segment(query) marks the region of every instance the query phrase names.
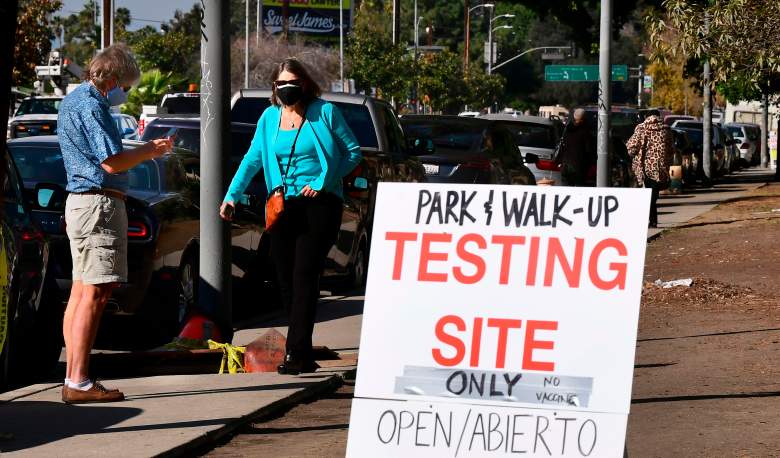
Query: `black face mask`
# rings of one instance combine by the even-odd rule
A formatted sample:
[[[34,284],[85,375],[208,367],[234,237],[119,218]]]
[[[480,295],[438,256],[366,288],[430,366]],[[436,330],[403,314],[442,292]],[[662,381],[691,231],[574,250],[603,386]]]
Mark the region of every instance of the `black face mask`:
[[[282,104],[286,106],[290,106],[294,105],[300,101],[303,95],[303,91],[301,86],[297,85],[289,84],[284,85],[284,86],[277,88],[276,94]]]

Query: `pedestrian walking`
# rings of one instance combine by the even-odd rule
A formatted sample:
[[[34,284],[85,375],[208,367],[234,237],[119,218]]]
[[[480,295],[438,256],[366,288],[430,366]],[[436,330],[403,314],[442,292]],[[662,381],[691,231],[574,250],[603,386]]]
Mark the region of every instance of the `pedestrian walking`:
[[[587,124],[585,117],[585,110],[578,108],[574,112],[572,121],[565,130],[557,160],[561,168],[561,176],[563,184],[567,186],[584,186],[594,153],[594,140],[593,133]]]
[[[670,178],[669,169],[673,153],[673,137],[669,127],[665,126],[658,116],[653,115],[645,119],[641,124],[637,125],[633,134],[626,145],[629,154],[632,158],[632,168],[637,179],[639,186],[652,189],[651,203],[649,221],[649,227],[657,227],[658,221],[657,201],[661,189],[668,187]]]
[[[125,398],[122,392],[108,389],[88,376],[89,358],[104,308],[116,285],[127,281],[127,218],[125,203],[128,181],[127,170],[142,162],[161,155],[172,148],[170,139],[155,140],[133,149],[123,150],[121,138],[108,108],[125,103],[130,86],[139,80],[140,74],[135,59],[123,45],[114,45],[104,49],[93,58],[86,69],[86,80],[63,99],[58,114],[58,138],[66,172],[68,197],[66,202],[65,217],[73,264],[72,287],[63,322],[63,333],[66,349],[66,378],[62,390],[62,400],[68,404],[121,401]]]
[[[312,353],[312,336],[319,293],[319,280],[328,252],[336,240],[341,222],[343,200],[342,179],[353,171],[362,159],[358,142],[337,107],[319,98],[321,90],[302,63],[295,59],[288,59],[275,67],[271,76],[272,85],[271,106],[265,110],[259,120],[253,140],[232,181],[220,210],[221,217],[231,221],[234,208],[253,176],[262,168],[269,199],[266,205],[266,231],[270,231],[271,253],[277,272],[283,302],[289,317],[285,359],[278,367],[278,373],[295,374],[314,371],[316,367]]]

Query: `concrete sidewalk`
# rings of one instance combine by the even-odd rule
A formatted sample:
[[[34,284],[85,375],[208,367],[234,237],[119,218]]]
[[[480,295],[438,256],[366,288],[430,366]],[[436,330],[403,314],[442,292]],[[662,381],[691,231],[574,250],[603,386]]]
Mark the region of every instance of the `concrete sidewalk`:
[[[765,184],[774,178],[774,169],[751,168],[736,172],[718,181],[710,188],[699,188],[685,189],[682,194],[672,195],[661,195],[659,201],[659,227],[648,229],[648,239],[653,239],[665,230],[684,224],[705,213],[723,202],[741,197]]]

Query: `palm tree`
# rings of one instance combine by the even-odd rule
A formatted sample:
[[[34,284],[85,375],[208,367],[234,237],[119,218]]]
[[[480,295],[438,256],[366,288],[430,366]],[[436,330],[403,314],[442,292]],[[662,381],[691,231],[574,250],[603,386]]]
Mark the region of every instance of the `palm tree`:
[[[141,114],[142,105],[158,105],[164,95],[170,91],[172,87],[179,85],[184,81],[179,78],[173,76],[171,72],[164,73],[157,69],[153,69],[142,73],[138,84],[132,88],[128,95],[128,101],[122,106],[121,112],[137,117]]]

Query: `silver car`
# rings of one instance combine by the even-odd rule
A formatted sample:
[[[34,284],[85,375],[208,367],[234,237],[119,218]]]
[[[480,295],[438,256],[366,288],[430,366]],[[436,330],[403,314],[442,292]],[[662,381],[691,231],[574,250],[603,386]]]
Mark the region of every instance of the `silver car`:
[[[747,165],[754,165],[760,163],[760,156],[761,128],[758,124],[746,123],[729,123],[724,126],[737,143],[740,155],[740,159]]]
[[[513,135],[517,146],[525,161],[527,168],[534,174],[537,184],[562,185],[560,169],[555,160],[556,149],[563,129],[562,123],[556,119],[536,116],[526,116],[507,114],[487,114],[479,117],[497,121],[503,126],[510,130]],[[538,160],[526,160],[526,155],[530,153],[537,156]]]

